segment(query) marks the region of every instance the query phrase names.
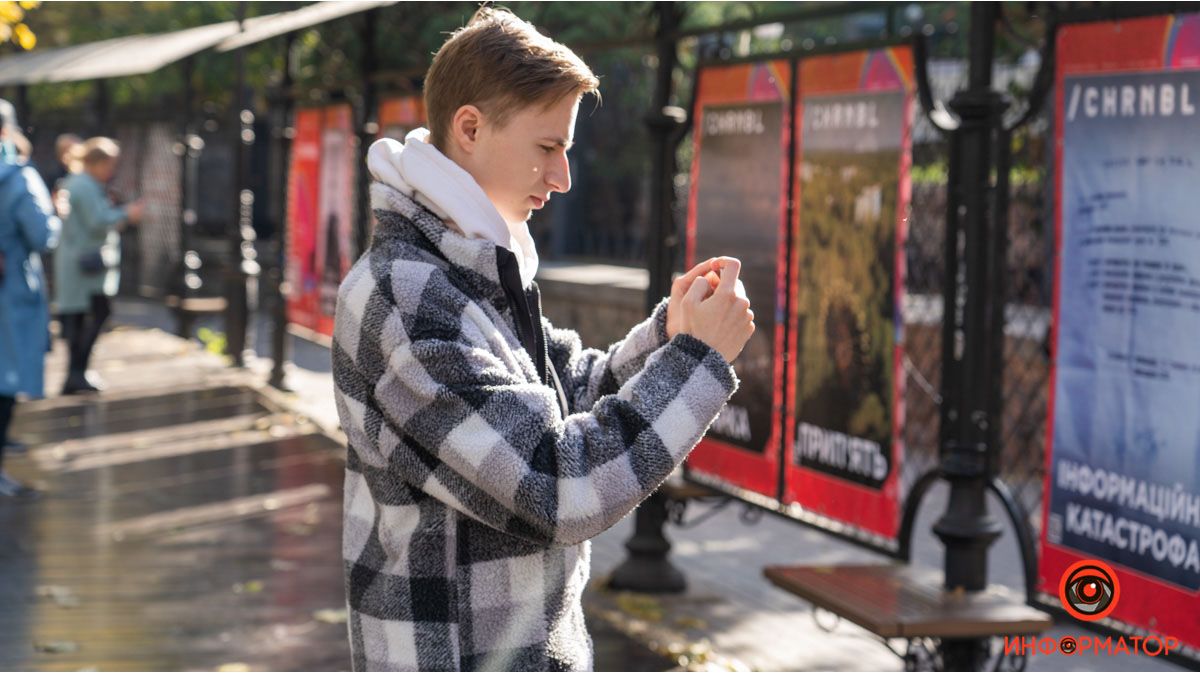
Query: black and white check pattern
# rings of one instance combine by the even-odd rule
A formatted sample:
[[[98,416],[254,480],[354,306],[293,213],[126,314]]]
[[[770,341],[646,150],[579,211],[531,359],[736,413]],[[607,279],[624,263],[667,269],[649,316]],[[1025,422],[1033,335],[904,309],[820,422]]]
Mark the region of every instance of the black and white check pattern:
[[[653,491],[694,447],[738,385],[733,369],[714,349],[686,334],[666,340],[666,303],[605,352],[582,348],[577,334],[543,323],[551,360],[568,398],[571,414],[564,419],[555,390],[541,382],[530,355],[521,347],[498,275],[495,243],[464,238],[403,193],[376,182],[371,198],[378,224],[371,247],[343,281],[338,298],[332,362],[338,412],[349,443],[345,490],[344,554],[354,670],[591,670],[591,644],[582,615],[581,596],[589,576],[589,539],[615,524]]]

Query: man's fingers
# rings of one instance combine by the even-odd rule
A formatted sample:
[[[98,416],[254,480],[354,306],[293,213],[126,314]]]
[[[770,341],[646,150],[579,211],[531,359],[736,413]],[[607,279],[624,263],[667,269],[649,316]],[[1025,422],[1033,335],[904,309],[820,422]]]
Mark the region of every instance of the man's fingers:
[[[738,276],[740,272],[741,262],[735,258],[726,258],[720,277],[720,282],[718,290],[730,293],[735,293]]]
[[[715,291],[719,285],[720,277],[717,272],[710,271],[703,276],[708,282],[711,289]]]
[[[696,277],[693,281],[691,286],[686,294],[685,299],[693,302],[698,303],[704,300],[709,290],[708,280],[702,277]]]
[[[698,264],[690,270],[686,272],[676,280],[685,288],[690,288],[695,279],[708,273],[712,270],[714,259],[710,258]]]

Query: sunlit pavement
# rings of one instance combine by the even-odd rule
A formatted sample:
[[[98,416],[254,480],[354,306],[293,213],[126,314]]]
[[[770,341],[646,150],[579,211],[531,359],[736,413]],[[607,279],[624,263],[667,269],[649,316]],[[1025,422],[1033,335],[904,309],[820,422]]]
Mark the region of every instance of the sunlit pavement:
[[[289,398],[261,385],[261,373],[227,368],[221,358],[158,330],[123,326],[102,337],[93,364],[109,386],[104,394],[51,398],[18,406],[14,435],[31,446],[29,453],[8,458],[8,470],[40,489],[37,499],[0,502],[0,670],[348,670],[350,663],[346,634],[341,555],[341,491],[345,453],[338,439],[291,408]],[[673,664],[603,626],[595,634],[598,669],[664,670]],[[51,393],[62,379],[61,345],[47,366]]]

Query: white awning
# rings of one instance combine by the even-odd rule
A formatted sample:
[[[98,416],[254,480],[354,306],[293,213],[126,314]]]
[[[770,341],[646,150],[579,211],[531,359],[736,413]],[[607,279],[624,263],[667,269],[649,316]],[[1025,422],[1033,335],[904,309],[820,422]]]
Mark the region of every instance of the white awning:
[[[397,0],[346,0],[321,2],[293,11],[248,19],[243,32],[225,40],[215,47],[217,52],[229,51],[274,37],[353,14],[394,4]]]
[[[355,0],[342,2],[330,1],[315,3],[297,10],[247,19],[241,31],[236,20],[165,33],[136,35],[59,48],[37,49],[0,58],[0,86],[79,81],[147,74],[187,57],[214,47],[221,52],[229,51],[293,31],[305,28],[363,11],[394,4],[395,0]]]

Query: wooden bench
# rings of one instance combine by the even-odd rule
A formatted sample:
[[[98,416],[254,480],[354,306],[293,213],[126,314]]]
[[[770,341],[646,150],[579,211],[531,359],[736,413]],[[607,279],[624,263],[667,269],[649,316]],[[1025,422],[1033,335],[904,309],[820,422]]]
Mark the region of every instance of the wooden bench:
[[[905,655],[906,666],[921,665],[918,658],[909,659],[915,642],[929,637],[937,642],[984,639],[999,636],[1019,636],[1036,635],[1053,627],[1053,621],[1049,615],[1026,604],[1021,597],[1002,587],[992,587],[980,592],[957,592],[944,590],[937,574],[918,571],[908,565],[879,565],[797,566],[772,566],[765,569],[764,574],[774,585],[858,625],[884,639],[899,638],[909,640],[909,653]]]

